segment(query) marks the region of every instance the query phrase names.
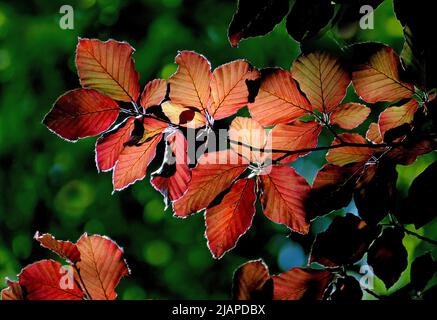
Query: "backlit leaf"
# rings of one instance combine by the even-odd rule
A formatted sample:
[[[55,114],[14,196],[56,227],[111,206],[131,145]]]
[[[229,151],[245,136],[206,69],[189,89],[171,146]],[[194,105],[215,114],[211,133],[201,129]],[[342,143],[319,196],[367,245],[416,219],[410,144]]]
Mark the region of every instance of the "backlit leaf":
[[[375,144],[379,144],[383,143],[383,139],[380,131],[379,126],[377,123],[371,123],[366,134],[366,139],[370,141]]]
[[[232,249],[236,244],[239,238],[247,231],[251,224],[255,209],[254,205],[256,200],[255,187],[255,179],[240,179],[231,188],[229,192],[225,195],[220,203],[207,209],[205,216],[206,228],[206,237],[208,240],[208,245],[214,257],[217,258],[223,257],[224,253]]]
[[[139,76],[135,69],[134,62],[132,58],[133,48],[127,43],[110,40],[103,42],[99,40],[91,39],[79,39],[76,54],[76,63],[81,85],[84,87],[95,89],[116,100],[131,102],[136,102],[138,98],[140,89],[138,81]]]
[[[20,285],[17,281],[12,281],[8,279],[7,278],[6,283],[8,287],[2,290],[0,294],[1,300],[24,300],[23,291],[22,287]]]
[[[140,105],[145,109],[155,105],[160,105],[166,96],[167,90],[167,82],[162,79],[154,79],[156,80],[149,81],[146,85],[142,94],[141,93]]]
[[[214,70],[211,85],[211,90],[212,102],[209,106],[208,110],[210,115],[216,120],[225,118],[234,114],[242,107],[248,104],[249,91],[245,81],[249,80],[254,80],[260,77],[259,72],[250,65],[247,61],[242,60],[238,60],[223,65]]]
[[[74,280],[73,276],[68,273],[70,272],[58,262],[51,260],[43,260],[28,266],[22,270],[18,277],[20,285],[24,288],[26,293],[25,297],[29,300],[84,300],[84,295]]]
[[[322,129],[319,123],[315,121],[304,122],[296,120],[288,124],[280,124],[275,126],[269,133],[268,141],[271,142],[271,149],[276,150],[285,150],[290,151],[313,148],[317,146],[318,137]],[[307,152],[286,156],[286,153],[274,152],[271,159],[276,160],[280,159],[280,162],[286,163],[287,162],[291,162],[295,160],[299,157],[309,153]]]
[[[114,190],[118,191],[123,189],[137,181],[143,179],[146,175],[146,171],[149,164],[155,156],[156,152],[156,148],[162,137],[162,132],[167,128],[167,124],[164,122],[150,118],[144,118],[143,121],[144,131],[143,136],[137,144],[126,146],[121,152],[114,168],[113,175],[113,184]]]
[[[381,101],[394,101],[411,97],[414,93],[414,86],[401,80],[402,69],[399,58],[395,51],[390,47],[378,44],[362,44],[355,47],[358,54],[355,58],[355,65],[352,74],[352,81],[357,94],[365,101],[369,103],[373,103]]]
[[[262,77],[258,94],[253,103],[249,103],[248,107],[252,118],[264,126],[274,125],[280,123],[287,123],[311,111],[311,106],[306,98],[300,93],[295,81],[293,79],[290,72],[283,70],[275,69]]]
[[[134,124],[135,118],[130,116],[121,123],[111,130],[105,133],[97,140],[95,149],[96,155],[96,163],[98,170],[105,172],[111,170],[115,165],[118,159],[120,154],[125,147],[125,144],[130,140],[132,132],[134,128]]]
[[[274,300],[322,300],[326,289],[333,278],[333,274],[328,271],[311,269],[297,268],[293,268],[290,270],[277,275],[273,276],[274,288]]]
[[[56,240],[53,236],[47,233],[42,235],[37,232],[34,237],[42,246],[56,253],[60,257],[69,261],[75,264],[80,261],[80,253],[76,245],[69,241]]]
[[[178,65],[178,70],[169,78],[170,88],[170,98],[173,103],[182,105],[186,107],[193,107],[202,112],[206,111],[207,107],[210,102],[210,84],[212,77],[210,62],[203,56],[191,51],[180,51],[174,60]]]
[[[151,184],[164,196],[164,201],[166,205],[180,198],[188,188],[188,184],[191,178],[191,173],[188,166],[189,160],[187,153],[187,142],[185,137],[181,131],[177,130],[167,137],[166,156],[162,165],[157,171],[152,174]]]
[[[347,88],[350,82],[350,78],[348,73],[341,65],[338,59],[327,53],[317,51],[309,54],[300,56],[292,65],[291,72],[294,79],[298,82],[301,89],[306,95],[312,106],[317,110],[323,113],[327,113],[333,111],[343,99],[346,93]]]
[[[342,166],[353,163],[364,162],[370,159],[373,153],[372,149],[367,147],[353,146],[345,146],[337,148],[330,149],[326,155],[327,161],[335,165]],[[343,142],[347,143],[364,145],[368,143],[361,135],[357,134],[344,133],[339,136]],[[333,142],[332,146],[342,144],[337,137]]]
[[[123,258],[123,251],[115,242],[108,238],[97,235],[90,235],[85,234],[76,242],[81,255],[81,260],[77,265],[80,274],[87,291],[93,300],[114,300],[117,296],[115,289],[122,277],[128,275],[130,272]]]
[[[232,296],[234,300],[271,300],[273,296],[273,282],[270,277],[268,268],[262,260],[256,260],[245,263],[236,270],[233,277],[233,281]]]
[[[231,148],[250,162],[255,162],[262,163],[264,158],[264,153],[259,149],[263,149],[266,145],[267,141],[267,135],[265,129],[256,121],[250,118],[236,117],[232,122],[229,129],[229,137],[232,142],[231,144]]]
[[[362,104],[356,103],[347,103],[337,108],[330,116],[331,123],[339,126],[344,129],[350,130],[355,128],[360,125],[364,121],[365,121],[371,112],[370,108],[369,108]]]
[[[271,220],[277,223],[284,224],[292,230],[303,234],[307,234],[309,230],[309,224],[304,206],[304,204],[309,194],[311,188],[303,177],[297,174],[293,168],[286,166],[268,166],[259,177],[261,182],[261,188],[262,192],[261,199],[264,214]]]
[[[404,124],[409,124],[414,120],[414,115],[418,108],[418,104],[416,100],[413,99],[401,106],[393,106],[389,107],[382,112],[379,117],[379,126],[381,135],[385,138],[385,133],[389,130],[399,127]]]
[[[174,214],[179,217],[184,217],[197,212],[207,207],[219,194],[230,186],[234,180],[246,170],[248,163],[231,150],[225,150],[217,152],[203,154],[200,158],[196,167],[192,171],[192,177],[187,190],[183,197],[173,203]]]
[[[45,117],[43,123],[52,131],[64,139],[71,141],[75,141],[81,138],[97,135],[110,128],[117,118],[120,111],[118,104],[110,98],[103,95],[92,89],[75,89],[64,94],[56,101],[53,107]]]

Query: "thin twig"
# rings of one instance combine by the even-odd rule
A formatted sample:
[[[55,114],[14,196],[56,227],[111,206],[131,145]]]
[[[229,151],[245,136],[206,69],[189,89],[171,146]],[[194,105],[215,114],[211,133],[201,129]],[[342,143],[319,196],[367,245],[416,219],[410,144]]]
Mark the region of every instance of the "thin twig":
[[[434,245],[437,245],[437,241],[426,237],[419,234],[410,230],[409,230],[402,226],[399,227],[407,234],[418,238],[419,239],[427,242]]]

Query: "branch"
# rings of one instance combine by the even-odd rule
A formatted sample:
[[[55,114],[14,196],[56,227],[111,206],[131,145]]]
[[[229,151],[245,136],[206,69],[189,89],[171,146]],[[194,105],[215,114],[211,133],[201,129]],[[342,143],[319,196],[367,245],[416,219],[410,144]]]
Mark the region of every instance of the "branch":
[[[410,230],[409,230],[402,226],[399,227],[407,234],[415,237],[419,239],[427,242],[434,245],[437,245],[437,241],[426,237],[419,234]]]
[[[254,151],[272,153],[282,153],[286,154],[283,157],[286,157],[291,155],[310,152],[327,150],[348,147],[370,148],[374,149],[390,147],[398,146],[403,143],[395,143],[387,144],[389,143],[375,144],[365,144],[344,142],[339,144],[312,148],[307,148],[292,150],[271,149],[263,148],[259,148],[251,146],[243,142],[233,140],[229,139],[230,144],[240,145],[249,148]],[[279,162],[282,157],[278,159]]]

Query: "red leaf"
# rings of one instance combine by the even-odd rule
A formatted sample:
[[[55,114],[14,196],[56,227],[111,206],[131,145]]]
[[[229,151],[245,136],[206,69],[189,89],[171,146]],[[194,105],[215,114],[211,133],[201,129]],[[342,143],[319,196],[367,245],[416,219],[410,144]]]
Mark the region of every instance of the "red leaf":
[[[113,172],[113,182],[114,190],[118,191],[123,189],[137,181],[143,179],[146,175],[146,171],[149,164],[155,156],[156,152],[156,148],[162,137],[162,132],[169,126],[164,122],[150,118],[143,118],[144,132],[143,138],[136,144],[131,146],[127,146],[121,151]]]
[[[300,56],[293,64],[291,71],[293,78],[298,82],[301,89],[305,94],[313,107],[320,112],[324,113],[328,113],[334,110],[346,95],[346,91],[350,81],[349,75],[340,64],[339,60],[327,53],[321,52],[315,52],[307,55]]]
[[[254,80],[260,77],[259,72],[251,66],[250,66],[248,62],[243,60],[238,60],[223,65],[215,69],[213,73],[213,77],[211,83],[211,94],[213,103],[209,105],[208,112],[216,120],[222,119],[230,116],[236,113],[243,106],[247,105],[249,94],[246,82],[248,80]]]
[[[77,89],[68,92],[61,96],[55,103],[53,107],[45,117],[43,123],[52,131],[64,139],[71,141],[77,141],[78,139],[97,135],[108,129],[116,120],[120,111],[118,104],[110,98],[103,95],[92,89]]]
[[[366,134],[366,139],[370,141],[375,144],[380,144],[384,142],[380,131],[379,125],[376,123],[371,123]]]
[[[307,234],[310,227],[308,223],[304,206],[305,201],[309,194],[311,188],[303,177],[297,174],[293,168],[286,166],[268,166],[260,177],[262,194],[261,199],[264,214],[274,222],[284,224],[292,230],[303,234]]]
[[[343,166],[352,163],[360,162],[364,162],[370,159],[373,154],[373,149],[366,147],[347,146],[339,148],[330,149],[326,155],[327,161],[331,163],[339,166]],[[344,133],[339,136],[345,143],[366,144],[368,143],[361,135],[357,134]],[[337,137],[333,142],[332,147],[341,143]]]
[[[235,247],[238,240],[250,227],[255,211],[254,204],[256,200],[255,187],[255,179],[243,179],[237,181],[231,188],[220,203],[207,209],[205,216],[206,226],[206,236],[210,250],[215,258],[220,258],[228,251]]]
[[[2,290],[0,296],[2,301],[3,300],[24,300],[22,288],[18,282],[7,279],[5,283],[9,286],[8,287]]]
[[[166,157],[160,169],[153,173],[151,183],[164,197],[167,206],[169,201],[172,202],[178,200],[188,188],[188,184],[191,179],[191,173],[188,166],[189,160],[187,154],[187,142],[182,132],[177,130],[167,137]]]
[[[174,60],[178,65],[178,70],[169,78],[170,88],[170,98],[173,103],[182,105],[186,107],[193,107],[202,112],[206,111],[207,107],[210,102],[210,84],[212,77],[210,62],[203,56],[191,51],[180,51]]]
[[[409,124],[413,121],[414,115],[417,110],[419,106],[417,100],[412,99],[405,104],[399,107],[395,106],[389,107],[382,112],[379,117],[379,125],[381,136],[384,137],[386,132],[391,129],[398,127],[404,124]]]
[[[289,124],[280,124],[276,126],[270,131],[268,141],[271,142],[271,149],[292,151],[302,149],[315,148],[317,144],[318,137],[322,129],[319,123],[315,121],[305,122],[296,120]],[[275,160],[281,159],[280,162],[285,163],[294,161],[299,157],[309,153],[307,152],[291,155],[285,157],[285,153],[275,153],[272,154],[272,159]]]
[[[365,121],[371,112],[370,108],[369,108],[362,104],[356,103],[347,103],[339,107],[330,115],[330,119],[331,123],[337,125],[342,128],[348,130],[353,129],[360,125],[364,121]]]
[[[300,93],[295,81],[293,79],[290,72],[283,70],[275,70],[262,78],[258,94],[253,102],[248,105],[251,117],[264,126],[274,125],[280,123],[287,123],[311,111],[311,106],[305,97]]]
[[[26,299],[31,300],[84,300],[84,295],[74,280],[72,275],[58,262],[51,260],[43,260],[27,266],[18,276],[20,285],[25,288],[26,295]]]
[[[60,257],[69,261],[74,264],[80,261],[80,253],[76,245],[68,241],[57,240],[51,235],[46,233],[41,235],[37,231],[34,237],[42,246],[54,252]]]
[[[156,80],[149,81],[146,85],[141,95],[140,104],[144,109],[148,108],[155,105],[160,105],[163,100],[165,99],[167,91],[167,82],[162,79],[154,79]]]
[[[138,98],[140,89],[138,83],[139,75],[135,70],[134,61],[132,58],[133,48],[127,43],[110,40],[103,42],[99,40],[91,39],[79,39],[76,54],[76,63],[81,85],[84,87],[95,89],[116,100],[131,102],[136,102]]]
[[[233,279],[233,299],[238,300],[271,300],[273,295],[273,290],[272,281],[270,277],[268,268],[262,260],[258,260],[254,261],[251,261],[244,264],[235,271]]]
[[[112,169],[115,165],[118,159],[120,154],[125,147],[125,143],[128,142],[131,137],[132,131],[134,129],[134,125],[135,117],[129,117],[110,131],[106,133],[99,137],[96,143],[96,158],[96,164],[99,171],[108,171]]]
[[[373,103],[381,101],[393,101],[408,98],[414,94],[414,89],[413,85],[403,82],[400,77],[401,68],[400,59],[393,49],[387,46],[379,45],[376,47],[364,47],[365,45],[359,48],[359,54],[364,56],[361,62],[355,66],[352,75],[352,81],[358,95],[365,101],[369,103]]]
[[[333,278],[333,274],[328,271],[320,270],[297,268],[293,268],[286,272],[273,276],[274,288],[274,300],[322,300],[325,290]]]
[[[88,236],[86,233],[76,242],[81,255],[81,260],[77,265],[80,274],[87,291],[93,300],[114,300],[117,296],[115,288],[123,276],[129,275],[130,272],[125,261],[122,257],[123,253],[122,249],[113,241],[108,238],[97,235]]]
[[[215,198],[219,194],[230,186],[234,180],[246,170],[248,163],[231,150],[225,150],[223,151],[203,154],[199,160],[197,167],[192,170],[192,177],[187,190],[183,197],[173,203],[175,215],[179,217],[184,217],[197,212],[207,207]]]
[[[250,162],[263,163],[265,154],[260,150],[265,147],[267,140],[267,135],[264,128],[256,121],[250,118],[240,117],[236,117],[232,122],[229,129],[229,137],[232,142],[231,144],[231,148]]]

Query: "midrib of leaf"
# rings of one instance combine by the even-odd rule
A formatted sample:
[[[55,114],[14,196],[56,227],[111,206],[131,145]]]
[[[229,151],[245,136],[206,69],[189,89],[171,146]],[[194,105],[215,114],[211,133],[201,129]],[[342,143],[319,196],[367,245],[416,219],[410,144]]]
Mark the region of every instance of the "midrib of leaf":
[[[414,94],[414,85],[412,89],[406,86],[399,80],[393,78],[381,70],[378,69],[372,65],[368,63],[364,65],[366,65],[377,72],[385,76],[389,79],[406,89]]]
[[[101,288],[103,292],[106,299],[107,300],[109,300],[101,278],[100,275],[100,273],[98,269],[95,257],[94,251],[91,240],[88,238],[89,243],[92,257],[92,261],[93,265],[94,265],[98,280],[101,286]]]
[[[245,75],[249,73],[249,70],[243,74],[230,89],[225,95],[222,100],[221,100],[219,104],[215,109],[213,114],[212,115],[213,118],[217,112],[220,108],[226,99],[240,82],[241,82]]]
[[[290,104],[295,107],[306,112],[311,112],[311,111],[304,108],[276,94],[268,90],[260,88],[259,90],[261,90],[268,93],[269,94],[289,104]]]

